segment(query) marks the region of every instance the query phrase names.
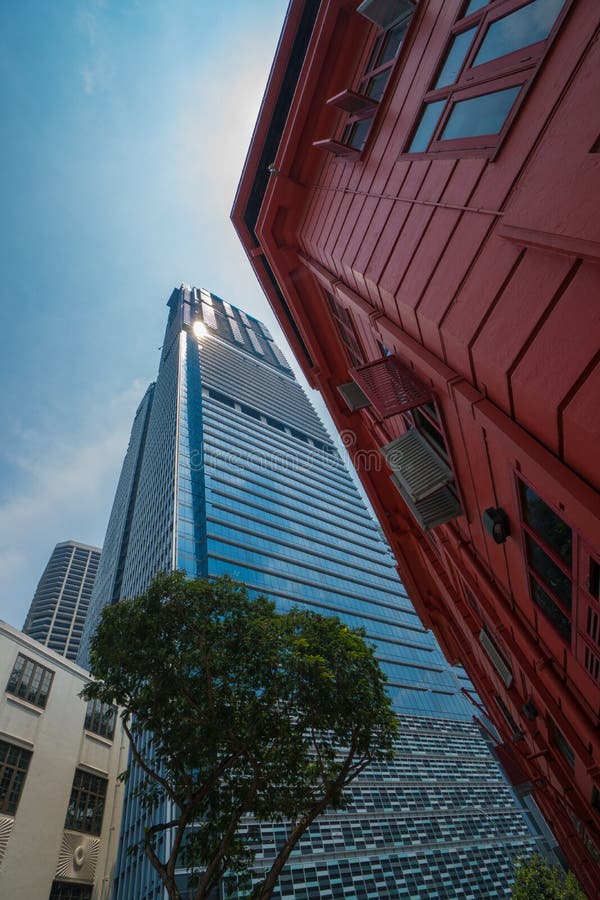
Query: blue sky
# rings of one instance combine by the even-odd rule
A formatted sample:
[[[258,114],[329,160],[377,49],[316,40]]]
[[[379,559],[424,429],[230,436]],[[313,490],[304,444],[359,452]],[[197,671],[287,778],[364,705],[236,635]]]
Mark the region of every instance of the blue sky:
[[[286,0],[207,3],[197,0],[20,0],[0,4],[0,83],[3,137],[0,147],[4,216],[0,243],[3,347],[0,356],[2,442],[0,446],[0,617],[21,628],[40,574],[55,543],[70,538],[101,544],[135,408],[156,372],[169,292],[183,281],[206,287],[264,320],[280,335],[230,223],[229,212],[285,13]]]

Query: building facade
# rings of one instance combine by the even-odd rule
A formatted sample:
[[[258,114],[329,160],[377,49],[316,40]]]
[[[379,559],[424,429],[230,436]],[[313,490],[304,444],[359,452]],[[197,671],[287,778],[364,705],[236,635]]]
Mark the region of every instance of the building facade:
[[[97,573],[101,550],[75,541],[66,541],[56,545],[39,582],[23,627],[24,633],[71,660],[76,660],[92,591]]]
[[[500,751],[515,783],[532,788],[585,890],[595,897],[600,879],[600,506],[597,455],[600,397],[600,232],[594,206],[600,191],[600,120],[587,112],[590,92],[600,77],[600,6],[593,0],[365,0],[292,0],[235,201],[232,218],[258,277],[311,385],[320,390],[339,430],[352,438],[350,452],[398,563],[398,570],[423,621],[434,630],[449,661],[462,662],[503,739]]]
[[[410,898],[485,896],[509,896],[514,855],[536,843],[504,777],[473,719],[473,706],[465,695],[472,689],[462,670],[448,666],[430,633],[422,626],[395,571],[393,560],[336,449],[265,326],[209,292],[184,286],[173,291],[157,382],[146,402],[147,426],[139,466],[127,458],[104,548],[100,572],[116,569],[124,554],[119,529],[111,527],[115,516],[125,517],[125,498],[135,495],[119,593],[94,594],[93,622],[103,605],[142,592],[157,572],[177,568],[196,578],[226,574],[246,584],[252,594],[267,594],[282,611],[296,605],[341,616],[350,626],[363,626],[376,649],[402,729],[395,761],[365,774],[353,789],[350,809],[321,817],[292,856],[276,897],[337,898],[352,890],[355,897]],[[132,794],[141,774],[134,770],[128,783],[114,900],[146,900],[162,896],[159,880],[148,863],[127,854],[126,848],[140,837],[146,823]],[[248,823],[249,839],[260,841],[255,863],[257,875],[268,865],[283,834],[283,825]],[[222,896],[237,897],[236,883],[221,886]],[[183,891],[188,879],[183,870],[179,875]],[[128,454],[141,443],[133,437]]]
[[[127,747],[116,710],[93,701],[88,704],[78,695],[90,678],[85,670],[8,625],[0,621],[0,833],[0,897],[39,900],[110,900],[117,849],[123,787],[116,777],[126,767]]]

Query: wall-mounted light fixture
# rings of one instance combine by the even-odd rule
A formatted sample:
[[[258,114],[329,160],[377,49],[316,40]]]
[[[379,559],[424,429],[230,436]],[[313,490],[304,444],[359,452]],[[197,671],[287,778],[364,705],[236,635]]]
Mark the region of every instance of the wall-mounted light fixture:
[[[510,534],[509,520],[505,512],[500,508],[487,508],[483,514],[483,524],[486,531],[492,536],[494,541],[499,544],[504,543]]]

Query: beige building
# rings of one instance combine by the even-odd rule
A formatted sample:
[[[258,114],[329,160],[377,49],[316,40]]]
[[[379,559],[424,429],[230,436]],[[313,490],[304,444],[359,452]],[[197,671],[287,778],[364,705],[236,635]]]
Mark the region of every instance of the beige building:
[[[78,696],[88,679],[87,671],[0,621],[0,897],[15,900],[109,900],[118,843],[123,788],[116,777],[127,765],[127,743],[114,709],[92,702],[88,704]]]

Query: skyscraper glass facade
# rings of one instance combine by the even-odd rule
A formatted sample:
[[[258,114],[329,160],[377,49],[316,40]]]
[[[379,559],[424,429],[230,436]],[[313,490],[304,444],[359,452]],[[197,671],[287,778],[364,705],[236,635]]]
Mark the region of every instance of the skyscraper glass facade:
[[[266,327],[209,292],[183,286],[173,292],[157,382],[148,401],[144,446],[119,488],[123,496],[134,497],[119,592],[94,593],[94,621],[103,604],[142,592],[157,572],[178,567],[193,577],[227,574],[273,599],[281,611],[294,605],[338,615],[351,626],[364,626],[385,672],[402,731],[394,761],[372,768],[355,784],[349,809],[321,817],[294,853],[275,896],[293,898],[382,897],[509,897],[513,857],[532,839],[503,776],[472,718],[473,708],[464,694],[471,688],[463,672],[447,665],[432,636],[423,628],[395,572],[392,557],[331,440]],[[160,883],[148,863],[125,854],[126,845],[139,838],[144,823],[133,795],[139,774],[134,772],[128,786],[115,894],[117,900],[145,900],[161,896]],[[275,856],[284,827],[247,822],[248,839],[258,838],[257,873]],[[123,545],[107,538],[102,566],[117,568],[123,557]],[[222,885],[223,896],[237,897],[235,882]]]
[[[23,629],[24,633],[71,660],[77,659],[83,629],[98,568],[101,549],[72,541],[66,541],[56,545],[42,575],[33,598]]]

